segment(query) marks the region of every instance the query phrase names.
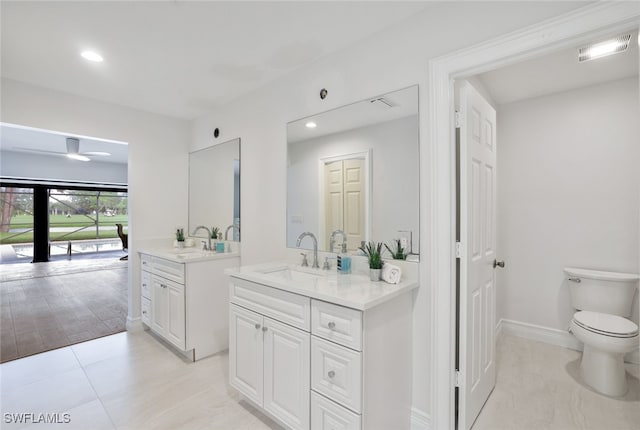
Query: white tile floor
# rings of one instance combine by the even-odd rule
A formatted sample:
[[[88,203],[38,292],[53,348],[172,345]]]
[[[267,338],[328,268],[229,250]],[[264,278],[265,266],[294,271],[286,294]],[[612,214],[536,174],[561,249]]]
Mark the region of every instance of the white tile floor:
[[[147,332],[130,334],[125,332],[10,362],[0,365],[2,429],[26,428],[30,429],[57,428],[68,430],[81,429],[280,429],[277,425],[246,403],[228,386],[227,355],[221,354],[191,363],[174,353]],[[5,413],[69,413],[71,422],[67,424],[6,424]]]
[[[473,430],[555,429],[560,430],[585,429],[602,430],[640,430],[640,366],[626,363],[629,391],[626,396],[620,399],[612,399],[595,392],[581,382],[579,369],[581,356],[581,352],[507,335],[501,335],[497,345],[497,384],[474,425]]]
[[[2,428],[57,429],[225,429],[279,429],[277,425],[242,400],[234,390],[228,387],[227,354],[221,354],[191,363],[174,353],[147,332],[135,333],[122,333],[21,359],[0,365]],[[524,429],[621,429],[638,429],[640,422],[640,373],[637,365],[628,365],[630,391],[624,399],[616,400],[599,395],[583,385],[578,378],[579,352],[505,335],[500,338],[498,345],[498,378],[496,387],[474,426],[473,430]],[[48,425],[5,424],[5,413],[70,413],[70,424]]]

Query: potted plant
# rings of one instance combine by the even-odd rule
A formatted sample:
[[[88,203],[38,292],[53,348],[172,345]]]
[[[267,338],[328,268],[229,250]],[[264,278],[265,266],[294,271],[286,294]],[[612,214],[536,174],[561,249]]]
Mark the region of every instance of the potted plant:
[[[385,247],[391,255],[393,259],[398,260],[406,260],[407,254],[404,248],[401,243],[401,239],[394,239],[391,247],[387,244],[385,244]]]
[[[178,228],[176,231],[176,238],[178,245],[179,248],[183,248],[185,239],[183,228]]]
[[[380,281],[380,275],[383,264],[383,261],[381,256],[382,248],[383,243],[379,242],[373,242],[371,241],[359,248],[364,254],[367,257],[370,270],[370,279],[373,281]]]
[[[219,239],[221,235],[220,228],[216,227],[211,227],[211,238],[214,239]]]

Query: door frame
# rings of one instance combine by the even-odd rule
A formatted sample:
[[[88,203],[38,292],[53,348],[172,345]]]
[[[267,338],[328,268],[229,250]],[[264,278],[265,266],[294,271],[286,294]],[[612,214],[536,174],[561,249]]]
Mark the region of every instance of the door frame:
[[[455,425],[455,351],[456,345],[455,326],[456,322],[455,301],[456,282],[455,261],[456,201],[455,156],[454,81],[518,62],[590,41],[594,38],[608,36],[611,32],[634,30],[640,28],[640,2],[604,2],[586,6],[543,22],[474,46],[429,61],[429,159],[428,166],[431,186],[430,199],[430,290],[431,386],[431,429],[453,429]]]

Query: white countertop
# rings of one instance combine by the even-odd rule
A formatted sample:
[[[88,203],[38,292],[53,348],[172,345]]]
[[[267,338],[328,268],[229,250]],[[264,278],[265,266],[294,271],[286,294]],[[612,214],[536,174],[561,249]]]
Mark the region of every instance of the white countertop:
[[[182,263],[187,263],[198,262],[236,257],[240,257],[240,252],[236,251],[232,252],[218,253],[210,251],[203,251],[194,247],[188,248],[183,248],[164,247],[160,248],[150,248],[139,250],[139,253],[154,256],[175,262]]]
[[[364,311],[390,300],[419,286],[417,279],[406,279],[404,272],[401,282],[397,284],[389,284],[383,281],[371,282],[367,273],[338,274],[336,270],[324,271],[317,269],[306,268],[285,262],[275,262],[258,265],[246,266],[225,270],[231,277],[254,282],[320,300]]]

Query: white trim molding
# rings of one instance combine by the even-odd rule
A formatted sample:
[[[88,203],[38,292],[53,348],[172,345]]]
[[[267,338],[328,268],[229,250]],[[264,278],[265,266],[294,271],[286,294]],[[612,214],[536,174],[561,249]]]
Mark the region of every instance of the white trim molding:
[[[501,319],[498,325],[497,332],[499,329],[502,333],[541,342],[579,351],[583,351],[583,344],[570,333],[566,330],[562,330],[511,320]],[[631,363],[640,364],[640,356],[639,351],[635,351],[625,356],[625,361]]]
[[[131,333],[135,333],[144,331],[144,328],[141,317],[132,318],[128,316],[126,320],[126,330]]]
[[[455,308],[455,258],[453,251],[455,224],[455,137],[453,117],[454,107],[453,79],[460,79],[570,46],[578,45],[592,38],[616,31],[636,30],[640,25],[640,2],[597,2],[571,12],[475,46],[429,61],[429,161],[428,166],[430,177],[430,222],[431,314],[431,334],[433,355],[431,362],[431,422],[434,429],[453,429],[455,424],[454,397]]]
[[[431,430],[431,420],[429,415],[423,411],[412,406],[411,411],[411,425],[410,430]]]

